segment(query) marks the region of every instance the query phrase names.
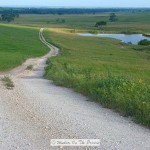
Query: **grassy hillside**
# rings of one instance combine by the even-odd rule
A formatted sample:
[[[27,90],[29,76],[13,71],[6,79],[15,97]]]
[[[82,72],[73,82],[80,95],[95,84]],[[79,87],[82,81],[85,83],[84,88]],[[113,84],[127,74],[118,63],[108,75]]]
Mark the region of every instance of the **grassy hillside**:
[[[57,84],[73,88],[77,91],[89,96],[94,100],[98,101],[106,107],[112,108],[126,116],[132,116],[139,122],[143,124],[150,125],[150,85],[149,87],[150,79],[150,54],[145,51],[138,51],[133,49],[145,49],[145,47],[134,46],[125,44],[117,40],[113,39],[106,38],[86,37],[80,37],[76,35],[67,33],[54,29],[48,32],[45,32],[45,36],[48,41],[54,44],[59,47],[61,51],[59,56],[51,59],[48,67],[46,71],[46,78],[54,80]]]
[[[31,57],[36,57],[44,55],[47,51],[48,53],[48,48],[42,44],[38,37],[39,32],[39,28],[32,28],[20,26],[10,25],[0,25],[0,71],[4,71],[15,67],[19,65],[28,58]]]

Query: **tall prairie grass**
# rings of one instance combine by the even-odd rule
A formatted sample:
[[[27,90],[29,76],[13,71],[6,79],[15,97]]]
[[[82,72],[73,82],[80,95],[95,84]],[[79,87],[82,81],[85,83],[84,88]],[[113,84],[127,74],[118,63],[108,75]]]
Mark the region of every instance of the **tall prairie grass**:
[[[134,118],[134,120],[145,125],[150,126],[150,86],[145,83],[142,79],[136,80],[127,78],[123,76],[112,76],[112,75],[108,73],[108,76],[100,76],[102,75],[93,74],[91,70],[89,69],[78,70],[72,65],[66,63],[62,64],[60,64],[53,60],[49,64],[48,68],[46,70],[46,78],[51,79],[57,84],[63,86],[70,87],[81,93],[90,97],[94,100],[100,103],[105,107],[110,108],[112,108],[118,112],[125,116],[130,116]]]
[[[45,77],[54,81],[54,83],[63,86],[67,87],[72,88],[76,91],[82,93],[90,98],[95,101],[101,104],[105,107],[110,108],[118,112],[124,116],[131,116],[133,120],[146,126],[150,126],[150,67],[149,69],[150,63],[149,59],[150,55],[147,51],[141,50],[143,51],[137,50],[145,47],[124,44],[114,39],[98,38],[80,37],[76,35],[72,34],[55,32],[56,31],[52,31],[44,33],[47,40],[51,43],[60,48],[60,54],[56,57],[50,58],[48,62],[48,66],[46,69]]]

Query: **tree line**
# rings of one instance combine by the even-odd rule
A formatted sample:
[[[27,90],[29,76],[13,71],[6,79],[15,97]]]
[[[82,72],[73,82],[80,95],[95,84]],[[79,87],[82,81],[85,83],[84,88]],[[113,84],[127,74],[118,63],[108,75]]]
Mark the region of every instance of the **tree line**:
[[[140,7],[140,9],[136,8],[138,9],[128,8],[6,8],[0,7],[0,14],[6,13],[10,14],[8,13],[14,12],[16,14],[56,14],[60,15],[67,14],[91,14],[102,13],[109,12],[107,13],[114,12],[112,13],[123,12],[141,12],[150,11],[150,8],[145,8],[141,9]]]
[[[8,23],[12,21],[14,21],[15,18],[19,18],[19,14],[11,13],[5,13],[1,14],[0,20],[3,21],[7,21]]]

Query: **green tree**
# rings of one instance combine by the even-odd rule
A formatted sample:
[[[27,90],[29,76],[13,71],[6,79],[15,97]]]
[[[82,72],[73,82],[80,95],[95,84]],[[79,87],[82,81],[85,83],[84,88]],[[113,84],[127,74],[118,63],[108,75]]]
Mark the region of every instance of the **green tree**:
[[[107,25],[107,22],[105,21],[98,21],[100,22],[96,22],[95,27],[97,27],[101,29],[104,28],[102,27]]]
[[[111,13],[109,19],[109,21],[114,22],[118,20],[118,19],[115,13]]]

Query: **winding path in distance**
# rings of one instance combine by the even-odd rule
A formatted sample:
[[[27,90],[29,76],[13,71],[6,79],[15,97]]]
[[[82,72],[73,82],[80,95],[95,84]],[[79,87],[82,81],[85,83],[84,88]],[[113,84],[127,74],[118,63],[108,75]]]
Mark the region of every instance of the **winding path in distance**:
[[[105,150],[150,150],[150,130],[143,127],[132,122],[130,119],[122,117],[119,114],[115,113],[111,110],[103,108],[99,105],[88,100],[88,98],[69,89],[54,85],[53,82],[42,78],[47,58],[58,54],[58,49],[46,41],[43,36],[43,29],[41,29],[39,35],[41,41],[48,46],[52,50],[45,56],[39,58],[27,60],[22,66],[10,72],[16,87],[12,90],[6,90],[0,81],[0,150],[17,150],[15,149],[24,150],[59,150],[59,147],[50,147],[50,139],[58,139],[63,138],[68,139],[72,138],[79,139],[101,139],[101,146],[88,148],[86,147],[65,147],[60,149],[69,150],[86,150],[90,149]],[[24,70],[26,67],[32,63],[35,68],[31,71]]]

